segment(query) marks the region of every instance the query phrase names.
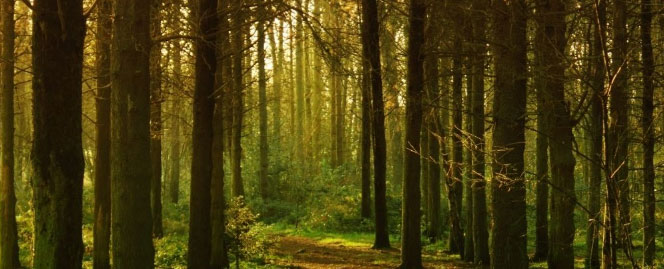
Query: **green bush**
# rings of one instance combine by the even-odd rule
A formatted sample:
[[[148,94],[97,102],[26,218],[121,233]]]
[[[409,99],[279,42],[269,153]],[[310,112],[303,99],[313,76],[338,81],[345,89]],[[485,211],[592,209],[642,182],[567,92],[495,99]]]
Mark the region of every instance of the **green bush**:
[[[272,235],[268,232],[269,226],[257,221],[258,215],[255,214],[246,206],[243,197],[239,197],[231,199],[226,212],[226,231],[228,242],[227,246],[231,254],[235,255],[236,267],[239,268],[240,260],[247,258],[260,262],[268,252],[269,249],[276,241]]]

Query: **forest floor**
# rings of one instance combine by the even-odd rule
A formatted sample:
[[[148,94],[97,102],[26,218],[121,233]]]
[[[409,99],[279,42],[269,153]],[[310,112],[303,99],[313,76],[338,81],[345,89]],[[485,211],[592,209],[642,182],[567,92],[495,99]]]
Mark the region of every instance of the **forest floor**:
[[[268,264],[283,268],[353,268],[395,268],[399,265],[400,257],[400,250],[396,248],[385,250],[377,250],[371,249],[371,244],[365,240],[364,236],[356,237],[338,237],[328,234],[306,235],[286,234],[280,236],[272,251],[271,259],[266,260]],[[476,268],[471,265],[459,261],[458,255],[449,255],[443,252],[424,249],[423,254],[423,261],[426,268]]]

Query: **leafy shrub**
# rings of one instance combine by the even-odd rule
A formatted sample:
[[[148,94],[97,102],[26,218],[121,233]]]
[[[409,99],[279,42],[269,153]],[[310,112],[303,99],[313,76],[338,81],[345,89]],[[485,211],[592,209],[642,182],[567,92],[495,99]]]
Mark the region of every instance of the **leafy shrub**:
[[[226,231],[230,253],[234,255],[236,259],[236,267],[239,268],[240,260],[244,258],[250,258],[260,260],[267,254],[269,248],[274,244],[275,240],[272,235],[268,232],[269,227],[263,223],[257,222],[258,215],[255,214],[246,206],[242,197],[238,197],[231,200],[226,211]]]

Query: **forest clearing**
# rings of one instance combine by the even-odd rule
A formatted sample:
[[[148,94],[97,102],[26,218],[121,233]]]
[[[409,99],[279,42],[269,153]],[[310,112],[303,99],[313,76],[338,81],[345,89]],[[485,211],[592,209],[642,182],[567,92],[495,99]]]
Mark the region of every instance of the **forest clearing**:
[[[664,267],[664,9],[662,0],[0,0],[0,269],[74,269],[379,268],[604,269]]]

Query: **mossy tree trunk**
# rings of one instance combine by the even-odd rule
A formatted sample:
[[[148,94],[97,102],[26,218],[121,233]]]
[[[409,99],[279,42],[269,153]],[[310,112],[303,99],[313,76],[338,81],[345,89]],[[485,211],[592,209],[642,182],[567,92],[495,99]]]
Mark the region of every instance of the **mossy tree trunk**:
[[[33,4],[33,24],[41,27],[32,27],[33,104],[33,147],[32,152],[35,223],[33,268],[81,268],[83,251],[82,232],[82,196],[84,165],[82,145],[82,75],[83,45],[85,33],[85,23],[82,0],[72,0],[58,8],[59,0],[35,0]],[[67,26],[65,35],[62,25]]]

